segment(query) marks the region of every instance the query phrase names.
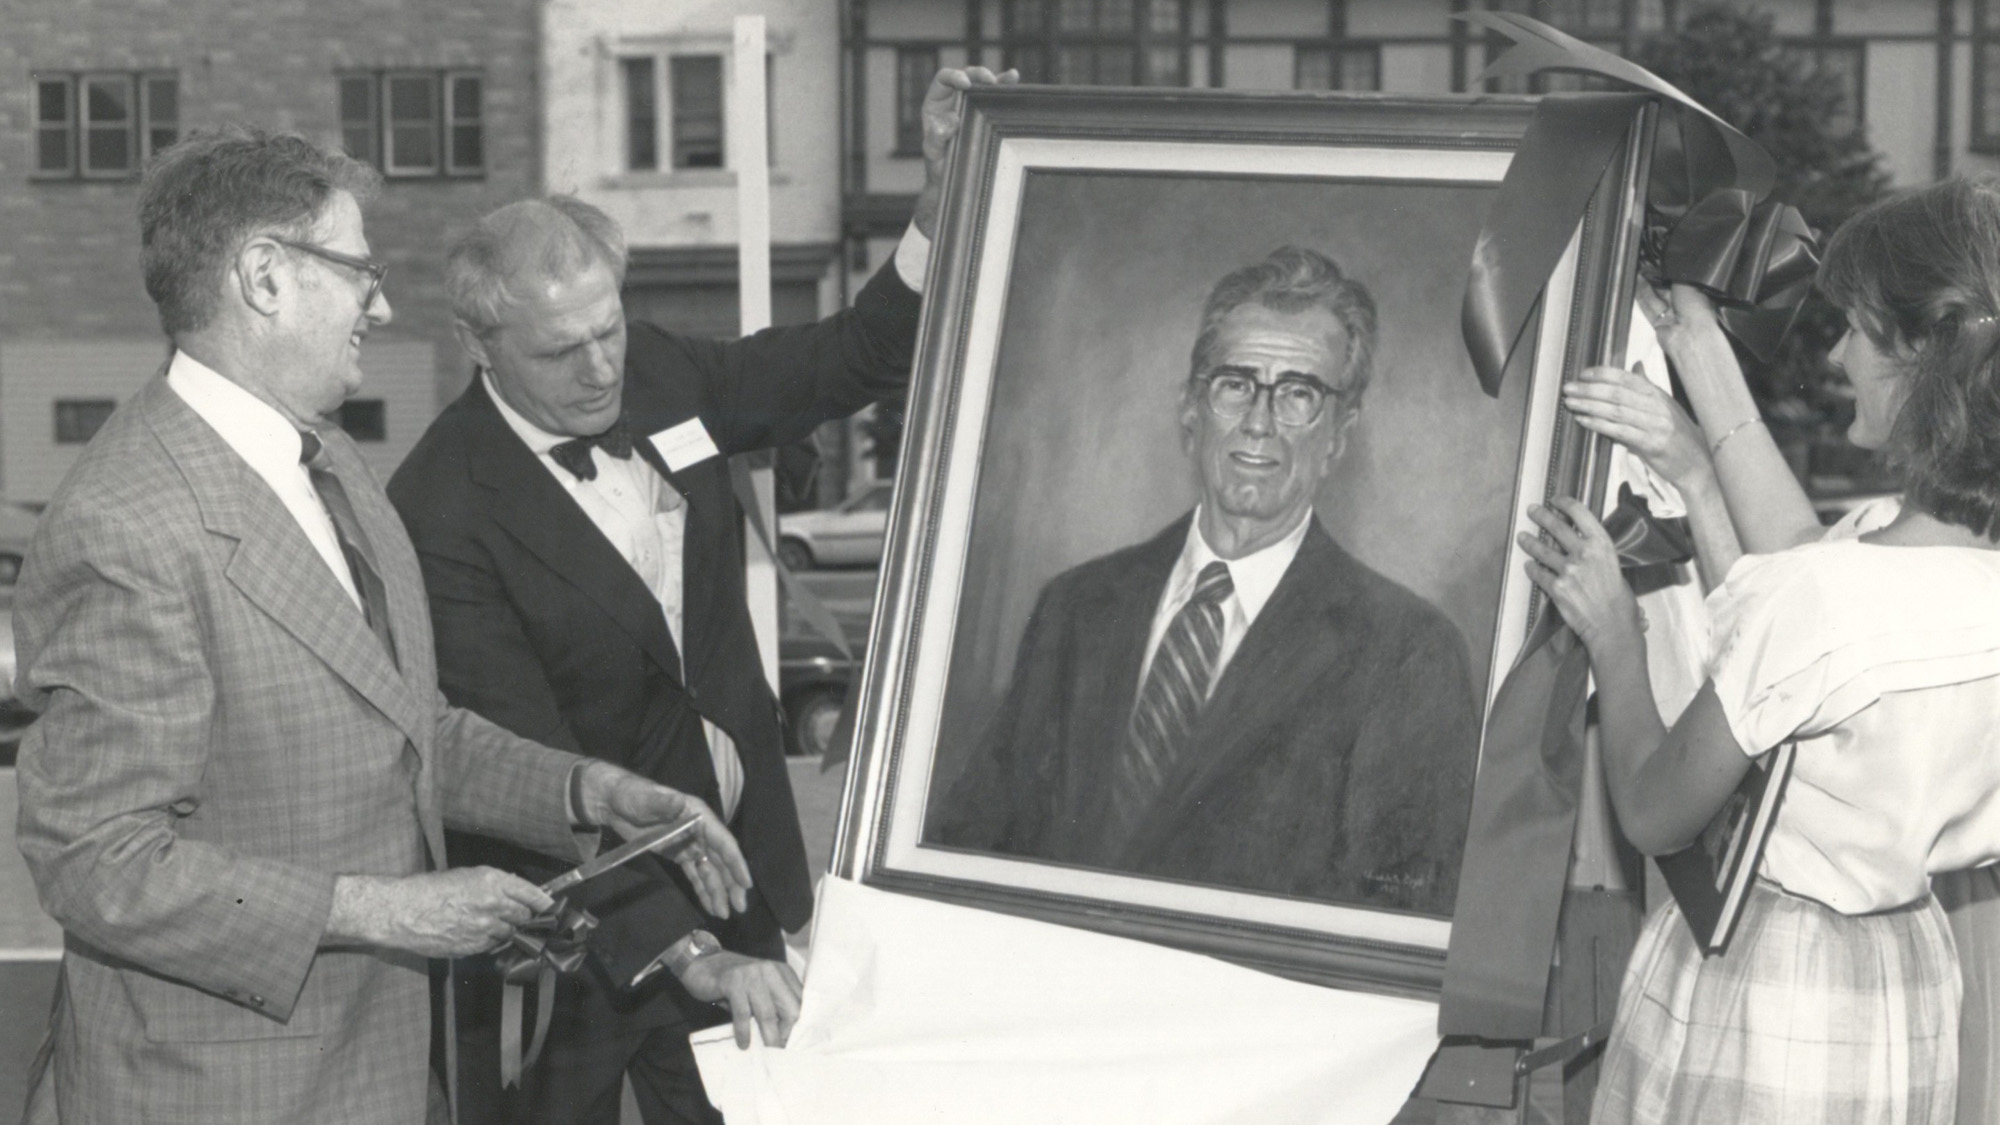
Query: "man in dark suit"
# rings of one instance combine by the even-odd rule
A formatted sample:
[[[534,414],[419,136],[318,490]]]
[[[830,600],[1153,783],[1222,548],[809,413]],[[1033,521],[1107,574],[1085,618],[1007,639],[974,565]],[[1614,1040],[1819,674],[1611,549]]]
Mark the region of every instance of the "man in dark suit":
[[[393,478],[389,492],[409,528],[427,577],[445,695],[515,731],[620,764],[703,797],[734,825],[755,880],[748,912],[725,922],[704,912],[678,873],[659,863],[607,877],[586,902],[602,921],[586,971],[560,985],[547,1055],[513,1094],[500,1090],[494,1021],[463,1020],[467,1107],[487,1121],[616,1123],[621,1076],[630,1075],[646,1122],[720,1120],[705,1098],[686,1035],[712,1019],[708,1003],[726,1003],[744,1044],[753,1020],[767,1042],[781,1045],[798,1011],[799,981],[784,961],[783,931],[800,929],[810,916],[810,878],[783,752],[779,708],[764,677],[745,599],[743,523],[726,458],[800,440],[822,423],[906,390],[926,259],[959,89],[996,78],[978,68],[941,73],[924,105],[927,176],[911,234],[848,309],[809,327],[768,330],[734,343],[681,338],[641,322],[628,329],[619,297],[626,247],[615,221],[571,197],[526,201],[496,210],[453,247],[448,273],[460,339],[480,370],[470,389],[438,418]],[[480,854],[498,866],[542,878],[539,857],[486,842]],[[461,1004],[491,1017],[498,981],[461,979]]]
[[[1376,316],[1369,292],[1321,254],[1289,246],[1222,279],[1207,301],[1180,410],[1184,448],[1199,475],[1200,505],[1151,539],[1058,574],[1043,590],[1020,644],[1011,685],[984,744],[939,805],[928,841],[1235,888],[1444,914],[1451,908],[1480,730],[1462,637],[1434,606],[1343,552],[1313,515],[1313,500],[1338,463],[1370,374]]]

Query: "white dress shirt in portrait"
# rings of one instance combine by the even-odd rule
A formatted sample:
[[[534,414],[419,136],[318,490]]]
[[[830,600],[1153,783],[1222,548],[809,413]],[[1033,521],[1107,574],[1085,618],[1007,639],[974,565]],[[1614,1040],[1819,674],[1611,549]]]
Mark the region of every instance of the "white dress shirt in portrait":
[[[1201,571],[1212,561],[1223,561],[1229,570],[1233,591],[1223,602],[1223,636],[1206,690],[1211,693],[1254,620],[1261,612],[1299,550],[1313,517],[1309,510],[1294,529],[1276,543],[1235,560],[1221,560],[1201,535],[1201,511],[1197,508],[1182,551],[1168,579],[1152,623],[1138,684],[1143,688],[1155,654],[1171,622],[1193,596]]]

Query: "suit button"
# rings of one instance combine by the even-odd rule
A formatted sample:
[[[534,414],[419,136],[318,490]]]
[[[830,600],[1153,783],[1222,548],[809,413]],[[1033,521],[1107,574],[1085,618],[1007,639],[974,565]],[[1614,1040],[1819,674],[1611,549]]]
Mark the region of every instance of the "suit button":
[[[262,1008],[266,1006],[266,1001],[263,997],[252,994],[248,997],[248,1001],[251,1006],[258,1008]]]

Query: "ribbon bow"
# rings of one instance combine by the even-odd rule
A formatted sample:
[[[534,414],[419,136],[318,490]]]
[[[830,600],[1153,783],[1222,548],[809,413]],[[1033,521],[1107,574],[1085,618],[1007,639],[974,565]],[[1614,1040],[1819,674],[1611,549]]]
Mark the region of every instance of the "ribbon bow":
[[[559,896],[553,907],[518,927],[495,958],[504,981],[501,1033],[501,1074],[504,1089],[519,1086],[523,1073],[538,1060],[552,1017],[555,985],[558,976],[577,971],[584,961],[588,934],[599,926],[596,917]],[[537,1012],[531,1041],[523,1058],[521,1043],[523,1026],[522,993],[528,983],[536,984]]]
[[[1697,286],[1717,300],[1720,324],[1762,362],[1770,362],[1790,329],[1810,289],[1818,266],[1815,234],[1795,207],[1757,198],[1741,188],[1722,188],[1709,194],[1674,218],[1665,207],[1650,207],[1648,229],[1641,248],[1641,268],[1657,283],[1681,282]]]
[[[1761,360],[1770,360],[1795,318],[1817,267],[1815,236],[1796,208],[1766,199],[1776,180],[1776,164],[1766,151],[1680,90],[1639,66],[1527,17],[1508,12],[1467,12],[1458,17],[1511,39],[1516,44],[1474,80],[1556,70],[1599,75],[1635,88],[1639,94],[1557,94],[1543,98],[1504,179],[1473,254],[1461,325],[1482,389],[1496,396],[1510,357],[1603,172],[1623,145],[1634,102],[1651,97],[1666,109],[1654,141],[1640,269],[1652,282],[1696,284],[1718,302],[1722,325]]]

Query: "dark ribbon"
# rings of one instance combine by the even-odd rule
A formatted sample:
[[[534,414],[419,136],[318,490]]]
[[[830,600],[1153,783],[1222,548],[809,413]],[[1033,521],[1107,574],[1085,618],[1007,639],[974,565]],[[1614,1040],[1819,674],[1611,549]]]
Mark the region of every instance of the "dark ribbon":
[[[1794,319],[1816,268],[1814,236],[1795,208],[1765,199],[1775,182],[1775,163],[1762,148],[1679,90],[1643,68],[1525,16],[1504,12],[1466,12],[1457,17],[1512,39],[1515,45],[1474,80],[1556,70],[1603,76],[1633,87],[1640,93],[1553,94],[1542,99],[1504,178],[1472,257],[1461,327],[1482,389],[1497,396],[1510,357],[1526,329],[1550,275],[1611,161],[1623,147],[1632,109],[1642,100],[1658,99],[1666,110],[1655,138],[1647,203],[1647,234],[1641,245],[1641,270],[1655,283],[1683,282],[1699,286],[1719,302],[1724,326],[1762,360],[1770,358]]]
[[[589,933],[599,925],[591,913],[558,897],[554,906],[516,929],[506,945],[495,956],[504,982],[500,1053],[503,1089],[518,1086],[525,1071],[537,1061],[552,1019],[554,993],[557,977],[577,971],[583,963]],[[531,1041],[524,1056],[522,1051],[523,991],[530,982],[536,986],[537,1009]]]
[[[1650,228],[1642,250],[1642,269],[1648,268],[1651,281],[1666,283],[1681,282],[1698,286],[1717,300],[1721,325],[1761,361],[1770,362],[1790,329],[1810,289],[1818,267],[1815,235],[1796,208],[1767,199],[1760,201],[1742,188],[1723,188],[1704,197],[1669,226]]]
[[[1494,700],[1477,778],[1445,969],[1438,1030],[1446,1038],[1419,1092],[1426,1097],[1491,1105],[1512,1105],[1517,1062],[1543,1032],[1548,985],[1579,800],[1583,765],[1588,652],[1550,604],[1542,614]],[[1659,518],[1628,486],[1621,489],[1618,505],[1602,522],[1618,550],[1620,567],[1628,571],[1692,558],[1692,542],[1684,520]]]

